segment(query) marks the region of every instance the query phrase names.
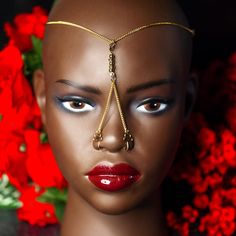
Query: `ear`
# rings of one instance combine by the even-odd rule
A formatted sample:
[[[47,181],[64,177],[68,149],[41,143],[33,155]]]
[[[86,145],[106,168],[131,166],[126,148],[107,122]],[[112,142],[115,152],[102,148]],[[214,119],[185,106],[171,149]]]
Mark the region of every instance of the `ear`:
[[[187,87],[185,103],[185,122],[186,124],[188,120],[192,111],[196,100],[198,88],[198,76],[195,74],[191,74],[188,79],[187,83]]]
[[[33,78],[33,85],[34,91],[38,105],[39,105],[41,112],[42,121],[45,126],[46,124],[45,107],[46,103],[46,99],[45,82],[44,73],[42,69],[37,69],[39,70],[34,71]]]

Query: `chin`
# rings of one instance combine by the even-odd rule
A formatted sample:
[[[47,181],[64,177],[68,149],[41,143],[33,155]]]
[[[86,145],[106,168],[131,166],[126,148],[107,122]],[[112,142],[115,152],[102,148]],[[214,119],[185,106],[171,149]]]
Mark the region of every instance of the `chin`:
[[[140,193],[129,191],[120,191],[122,192],[109,193],[101,192],[96,193],[98,194],[94,194],[92,198],[88,199],[87,200],[87,201],[90,205],[91,206],[98,211],[104,214],[111,215],[118,215],[125,214],[133,210],[138,210],[136,209],[141,208],[146,206],[152,204],[152,200],[150,200],[154,198],[149,195],[151,194]]]

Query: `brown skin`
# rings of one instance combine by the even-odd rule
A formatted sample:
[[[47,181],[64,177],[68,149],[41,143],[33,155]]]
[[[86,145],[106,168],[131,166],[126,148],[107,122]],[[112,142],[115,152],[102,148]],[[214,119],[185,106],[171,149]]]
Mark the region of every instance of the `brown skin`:
[[[135,139],[135,148],[128,152],[124,150],[122,141],[123,131],[114,97],[103,130],[104,139],[101,143],[102,150],[95,150],[92,145],[92,138],[98,126],[106,101],[110,85],[107,60],[108,52],[108,44],[86,32],[72,27],[60,26],[47,26],[43,52],[44,73],[36,72],[35,81],[35,90],[51,145],[59,166],[69,184],[69,193],[68,202],[62,226],[62,236],[88,236],[96,235],[111,236],[146,235],[150,236],[167,235],[161,211],[160,196],[160,185],[172,163],[180,137],[182,128],[191,109],[191,105],[186,108],[186,92],[190,94],[188,104],[193,104],[195,93],[195,83],[193,79],[188,79],[188,74],[191,55],[191,34],[173,26],[155,27],[141,31],[119,42],[115,51],[117,63],[118,88],[126,121],[131,132]],[[160,21],[172,21],[182,24],[187,25],[185,18],[175,2],[163,0],[159,1],[104,1],[94,0],[94,2],[73,0],[62,0],[57,3],[50,16],[50,20],[63,20],[73,22],[90,28],[111,38],[119,36],[138,26]],[[85,178],[85,174],[103,160],[114,164],[121,163],[128,163],[139,171],[142,175],[139,181],[129,188],[122,191],[110,193],[99,190]],[[61,108],[56,97],[62,97],[68,95],[85,97],[94,103],[94,109],[83,113],[73,113]],[[137,110],[137,104],[141,103],[145,98],[160,97],[173,100],[172,104],[164,112],[154,115]],[[158,81],[164,79],[173,79],[174,83],[156,86],[130,93],[126,91],[131,87],[153,81]],[[95,94],[60,83],[55,82],[62,79],[70,80],[84,86],[89,86],[100,90],[101,94]],[[147,103],[144,110],[148,112],[153,111]]]

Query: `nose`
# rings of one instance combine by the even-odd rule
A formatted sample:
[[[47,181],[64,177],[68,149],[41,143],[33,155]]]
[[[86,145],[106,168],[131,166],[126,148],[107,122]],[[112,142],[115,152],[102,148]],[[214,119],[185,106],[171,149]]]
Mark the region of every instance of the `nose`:
[[[124,140],[123,139],[124,131],[119,113],[118,114],[117,108],[115,108],[112,106],[105,122],[104,125],[102,132],[102,140],[100,143],[100,149],[106,151],[113,153],[121,151],[125,146]]]

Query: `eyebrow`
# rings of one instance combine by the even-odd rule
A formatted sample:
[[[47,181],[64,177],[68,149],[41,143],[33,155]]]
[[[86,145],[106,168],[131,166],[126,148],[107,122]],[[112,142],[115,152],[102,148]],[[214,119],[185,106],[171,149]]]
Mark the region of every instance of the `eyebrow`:
[[[162,85],[175,83],[176,82],[172,79],[164,79],[156,81],[151,81],[141,84],[133,86],[127,89],[126,93],[131,93],[150,88],[160,86]],[[101,95],[102,93],[100,89],[85,85],[80,85],[79,83],[72,81],[64,79],[60,79],[62,80],[57,80],[56,83],[62,83],[80,90],[98,95]]]
[[[163,79],[161,80],[155,81],[151,81],[141,84],[133,86],[128,89],[127,88],[127,93],[131,93],[146,89],[148,89],[154,87],[168,84],[172,84],[175,83],[175,80],[171,79]]]
[[[91,93],[98,95],[101,95],[102,94],[101,90],[100,90],[97,88],[90,86],[81,85],[78,83],[73,81],[62,79],[61,80],[57,80],[56,83],[60,83],[65,84],[67,85],[83,91]]]

